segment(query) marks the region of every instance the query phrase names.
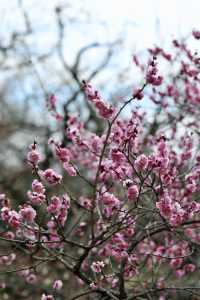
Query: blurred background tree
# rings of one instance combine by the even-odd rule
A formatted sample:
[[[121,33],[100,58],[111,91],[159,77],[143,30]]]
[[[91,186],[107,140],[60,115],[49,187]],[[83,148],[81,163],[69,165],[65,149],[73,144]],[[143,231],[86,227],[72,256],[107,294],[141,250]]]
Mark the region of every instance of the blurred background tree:
[[[92,126],[96,132],[101,132],[103,125],[96,116],[93,109],[84,98],[81,89],[81,83],[83,79],[90,81],[97,81],[99,86],[105,86],[105,82],[122,80],[122,76],[112,66],[119,49],[122,45],[122,37],[110,40],[106,37],[100,41],[87,41],[82,32],[78,32],[76,28],[82,28],[87,30],[87,25],[91,20],[91,14],[81,5],[73,5],[69,0],[60,5],[58,1],[37,3],[40,7],[40,16],[36,15],[35,6],[28,7],[26,1],[18,0],[14,8],[14,22],[5,18],[5,22],[9,30],[2,36],[0,44],[1,86],[0,98],[1,103],[0,120],[0,165],[1,171],[0,182],[2,191],[9,190],[11,197],[21,202],[26,197],[22,193],[30,182],[31,178],[30,170],[27,169],[24,163],[25,154],[27,147],[35,138],[41,143],[59,129],[51,117],[46,106],[46,100],[50,94],[55,94],[58,99],[60,112],[64,115],[64,120],[67,121],[68,113],[74,112],[87,122],[88,126]],[[49,159],[52,153],[47,153],[48,149],[43,149],[45,158],[44,167],[49,166]],[[72,28],[75,29],[77,37],[70,38]],[[50,17],[50,28],[46,23]],[[110,91],[105,91],[106,95],[112,94]],[[44,12],[48,7],[48,13]],[[74,40],[74,44],[70,40]],[[12,175],[10,170],[12,167]]]

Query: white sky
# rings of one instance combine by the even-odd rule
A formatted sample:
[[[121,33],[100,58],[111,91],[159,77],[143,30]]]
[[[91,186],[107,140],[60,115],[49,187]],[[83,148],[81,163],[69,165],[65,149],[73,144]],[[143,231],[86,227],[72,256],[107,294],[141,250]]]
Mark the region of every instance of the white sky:
[[[94,34],[92,28],[97,21],[107,27],[103,30],[95,30],[95,35],[99,40],[106,37],[111,39],[122,31],[123,25],[126,25],[126,31],[128,31],[128,24],[134,24],[130,28],[131,32],[128,32],[128,38],[132,43],[137,41],[137,48],[148,46],[159,40],[186,34],[193,28],[200,28],[200,0],[61,0],[23,0],[24,7],[27,8],[32,20],[37,24],[40,24],[41,28],[45,28],[50,31],[53,20],[52,8],[58,3],[70,4],[68,12],[73,18],[76,14],[77,9],[82,11],[85,9],[90,15],[91,23],[87,25],[88,31],[88,36],[93,37]],[[20,15],[17,9],[17,0],[0,0],[1,20],[1,25],[0,34],[4,36],[7,31],[15,26],[20,24]],[[77,41],[86,38],[86,36],[77,36]],[[46,39],[52,39],[49,34]]]
[[[117,64],[118,70],[123,66],[129,66],[132,59],[132,54],[134,50],[142,50],[157,44],[158,46],[166,44],[174,38],[178,38],[187,35],[193,28],[200,29],[200,0],[22,0],[23,5],[26,10],[33,25],[36,30],[36,35],[29,38],[28,43],[34,51],[45,51],[55,44],[57,37],[54,9],[56,5],[61,4],[67,5],[66,14],[66,37],[65,54],[67,62],[71,62],[79,48],[93,42],[109,42],[121,37],[124,41],[124,48],[119,50],[116,60],[112,62],[114,71]],[[14,29],[23,30],[22,16],[18,8],[18,0],[0,0],[0,14],[1,18],[0,35],[0,42],[5,44],[8,38],[8,33]],[[86,57],[86,63],[91,64],[91,56]]]

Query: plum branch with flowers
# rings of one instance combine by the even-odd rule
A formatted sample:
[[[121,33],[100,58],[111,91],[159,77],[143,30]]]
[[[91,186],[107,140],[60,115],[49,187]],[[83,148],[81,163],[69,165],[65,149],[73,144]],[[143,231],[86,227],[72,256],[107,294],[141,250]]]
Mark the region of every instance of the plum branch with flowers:
[[[0,254],[1,276],[6,279],[2,288],[6,288],[9,274],[28,284],[40,286],[40,300],[69,299],[65,289],[65,278],[63,274],[67,273],[80,288],[70,299],[128,299],[178,299],[180,293],[186,293],[191,300],[200,295],[200,285],[198,285],[199,267],[198,255],[200,250],[200,143],[199,139],[200,131],[199,123],[200,111],[200,58],[197,53],[190,50],[185,42],[173,40],[173,50],[169,53],[158,47],[149,50],[150,59],[147,64],[142,63],[139,56],[134,55],[133,59],[135,66],[143,76],[145,82],[139,87],[135,87],[129,100],[124,101],[117,108],[105,102],[102,96],[87,81],[83,81],[82,88],[87,100],[105,124],[105,130],[101,136],[87,129],[78,117],[71,115],[67,120],[65,136],[68,142],[66,146],[53,136],[48,143],[54,155],[51,168],[42,169],[42,158],[37,141],[30,145],[27,155],[27,163],[31,167],[34,178],[25,203],[16,208],[11,205],[11,201],[4,193],[0,194],[1,213],[0,217],[1,227],[0,237],[2,254]],[[61,270],[47,291],[44,285],[43,266]],[[47,104],[52,115],[60,122],[65,122],[57,107],[57,99],[55,95],[48,97]],[[137,106],[148,98],[155,107],[155,113],[150,123],[147,114]],[[163,77],[158,69],[160,61],[169,65],[169,73]],[[192,36],[197,43],[200,36],[199,31],[193,31]],[[134,103],[131,114],[125,113],[126,107]]]

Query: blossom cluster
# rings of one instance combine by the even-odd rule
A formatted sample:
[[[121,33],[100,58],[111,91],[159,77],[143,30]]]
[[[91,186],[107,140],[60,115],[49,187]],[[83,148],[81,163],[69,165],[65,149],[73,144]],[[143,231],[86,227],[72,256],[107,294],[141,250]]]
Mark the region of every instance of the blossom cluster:
[[[149,50],[150,62],[146,69],[136,55],[134,61],[138,69],[142,72],[145,83],[140,87],[134,88],[133,96],[115,108],[103,100],[99,92],[89,83],[83,81],[83,90],[87,100],[94,106],[99,117],[105,121],[105,131],[100,135],[91,131],[77,116],[70,116],[65,125],[65,143],[51,138],[47,143],[53,158],[51,166],[45,169],[42,163],[42,156],[35,141],[30,145],[27,155],[27,162],[33,173],[34,177],[25,203],[20,203],[16,209],[4,193],[0,194],[0,218],[4,229],[0,234],[3,243],[19,245],[8,254],[0,256],[0,264],[5,267],[15,265],[22,250],[30,267],[16,270],[20,279],[31,285],[42,281],[42,270],[37,266],[41,264],[62,266],[68,274],[72,274],[80,288],[88,287],[87,292],[99,294],[108,299],[142,299],[147,296],[157,299],[171,299],[176,291],[184,290],[184,284],[187,278],[198,278],[199,263],[197,257],[200,240],[199,224],[200,220],[200,155],[199,150],[200,84],[199,71],[200,59],[183,42],[173,41],[176,56],[158,47]],[[41,293],[41,300],[52,300],[63,290],[65,277],[60,271],[60,278],[55,280],[49,292],[43,289]],[[148,97],[155,107],[155,116],[149,123],[148,115],[138,108],[139,101]],[[163,77],[158,68],[161,59],[167,63],[176,65],[175,73],[167,78]],[[57,98],[50,97],[50,109],[56,111]],[[135,104],[128,115],[124,110],[131,104]],[[192,35],[198,42],[200,32],[194,31]],[[194,288],[189,286],[186,290],[190,292]]]

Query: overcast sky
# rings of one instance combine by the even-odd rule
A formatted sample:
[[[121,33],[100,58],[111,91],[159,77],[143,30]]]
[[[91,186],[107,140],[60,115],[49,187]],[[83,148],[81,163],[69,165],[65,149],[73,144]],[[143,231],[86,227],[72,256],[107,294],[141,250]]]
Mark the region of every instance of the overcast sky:
[[[120,49],[118,54],[113,62],[112,68],[107,68],[110,70],[122,69],[122,67],[130,66],[132,55],[134,50],[140,50],[151,47],[156,44],[159,46],[166,44],[174,38],[184,37],[193,29],[200,29],[200,0],[61,0],[20,0],[28,15],[36,33],[28,37],[26,42],[29,44],[31,50],[41,52],[51,48],[57,42],[57,27],[55,24],[55,15],[54,10],[56,5],[66,5],[66,17],[62,19],[66,22],[66,34],[65,55],[68,62],[72,61],[79,48],[93,42],[109,42],[115,40],[119,37],[123,39],[124,43],[123,49]],[[22,15],[18,7],[19,0],[0,0],[0,14],[1,18],[0,35],[0,42],[6,44],[9,39],[9,32],[13,32],[13,30],[23,30],[24,26]],[[92,53],[90,51],[90,56],[85,59],[87,63],[91,64]],[[114,79],[111,73],[110,78]],[[96,56],[96,49],[94,54]]]
[[[57,0],[22,0],[23,5],[28,11],[32,19],[41,29],[51,31],[54,17],[52,11],[57,3],[63,4],[68,3],[70,8],[68,9],[70,17],[75,17],[76,12],[85,9],[90,15],[91,23],[87,27],[91,39],[94,36],[99,39],[105,38],[105,27],[107,36],[111,39],[122,32],[122,28],[126,25],[126,31],[130,43],[137,41],[137,48],[148,46],[159,40],[171,38],[172,36],[183,35],[187,34],[189,30],[200,27],[200,19],[199,15],[200,9],[200,0],[65,0],[61,1]],[[18,0],[0,0],[1,18],[1,27],[0,32],[4,39],[7,32],[13,29],[13,26],[23,26],[20,22],[20,14],[17,8],[17,4]],[[102,25],[97,28],[94,33],[91,26],[96,22]],[[83,36],[76,34],[76,42],[82,42]],[[45,38],[50,41],[53,36],[53,32]]]

